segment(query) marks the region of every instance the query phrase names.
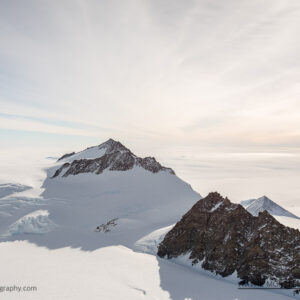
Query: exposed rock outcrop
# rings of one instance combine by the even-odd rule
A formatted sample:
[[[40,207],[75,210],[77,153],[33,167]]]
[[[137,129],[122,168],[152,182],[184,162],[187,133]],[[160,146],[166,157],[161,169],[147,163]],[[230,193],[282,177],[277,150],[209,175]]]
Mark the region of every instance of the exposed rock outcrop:
[[[113,227],[117,226],[116,220],[117,222],[118,218],[115,218],[111,220],[104,224],[102,224],[96,227],[95,232],[102,232],[106,233],[111,231]]]
[[[173,258],[187,253],[193,264],[201,263],[203,268],[217,273],[224,277],[229,275],[236,271],[243,284],[250,283],[261,286],[268,279],[272,280],[285,288],[300,287],[300,231],[287,227],[281,224],[266,211],[260,212],[257,217],[253,216],[240,205],[231,203],[228,199],[215,192],[200,200],[191,208],[165,237],[159,246],[157,254],[161,257]]]
[[[108,141],[98,146],[89,148],[81,152],[81,154],[89,150],[94,150],[93,155],[99,151],[99,157],[93,158],[88,158],[76,159],[76,154],[67,154],[61,157],[59,160],[63,160],[68,158],[68,162],[66,162],[57,169],[52,177],[54,178],[60,175],[65,177],[82,173],[90,173],[101,174],[104,170],[119,171],[124,171],[132,169],[135,165],[141,167],[153,173],[156,173],[160,171],[166,171],[172,174],[175,174],[172,169],[164,167],[153,157],[140,158],[133,154],[132,152],[119,142],[109,139]],[[73,155],[74,160],[71,159]]]
[[[71,152],[73,153],[69,153],[65,154],[58,159],[57,161],[60,161],[71,156],[75,154],[75,152]]]

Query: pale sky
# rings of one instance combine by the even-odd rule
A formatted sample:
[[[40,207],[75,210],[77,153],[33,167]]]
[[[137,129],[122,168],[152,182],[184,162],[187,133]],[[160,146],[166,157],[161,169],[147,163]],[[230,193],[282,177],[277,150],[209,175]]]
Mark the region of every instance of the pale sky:
[[[122,142],[138,155],[153,155],[172,168],[203,195],[214,187],[237,199],[258,196],[264,192],[276,198],[286,197],[294,203],[297,199],[299,171],[300,127],[300,0],[154,0],[94,0],[38,0],[34,1],[0,0],[0,121],[1,155],[38,150],[41,156],[60,155],[66,151],[77,150],[100,143],[111,137]],[[244,175],[247,179],[241,182]]]

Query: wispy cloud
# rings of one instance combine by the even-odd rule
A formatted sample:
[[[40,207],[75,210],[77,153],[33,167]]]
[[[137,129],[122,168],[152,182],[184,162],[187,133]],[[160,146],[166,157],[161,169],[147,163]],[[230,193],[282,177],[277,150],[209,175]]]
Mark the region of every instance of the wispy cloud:
[[[40,132],[60,134],[66,135],[91,136],[97,136],[97,132],[89,130],[86,130],[78,128],[74,128],[66,126],[62,126],[53,124],[47,124],[47,122],[40,121],[28,118],[28,117],[24,118],[16,117],[18,118],[8,117],[4,117],[0,115],[0,125],[1,129],[11,129],[15,130],[35,132],[35,131]]]
[[[137,144],[145,137],[154,143],[161,142],[165,145],[189,143],[196,146],[227,147],[262,149],[270,147],[291,148],[299,147],[300,45],[298,30],[300,23],[300,4],[298,0],[240,1],[140,1],[54,1],[28,1],[16,4],[12,1],[2,1],[0,5],[0,112],[15,116],[8,118],[2,115],[0,121],[0,128],[100,137],[104,135],[116,136],[122,139],[134,139]]]

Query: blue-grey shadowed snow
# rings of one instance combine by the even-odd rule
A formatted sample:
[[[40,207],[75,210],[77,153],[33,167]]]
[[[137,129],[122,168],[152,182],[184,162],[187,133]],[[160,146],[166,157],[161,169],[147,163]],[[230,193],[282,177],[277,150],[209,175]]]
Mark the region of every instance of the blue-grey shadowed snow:
[[[220,290],[222,291],[223,299],[256,299],[259,294],[260,299],[269,300],[276,300],[291,299],[291,293],[278,291],[251,290],[247,291],[238,289],[238,283],[227,281],[219,276],[216,276],[212,273],[202,270],[196,270],[191,266],[181,265],[181,262],[169,261],[166,259],[157,258],[159,266],[160,285],[163,290],[167,291],[170,295],[170,299],[175,300],[190,299],[194,300],[203,299],[213,299],[215,300],[220,299]],[[204,287],[200,289],[199,286]]]
[[[253,199],[241,201],[241,205],[254,216],[258,216],[259,212],[265,211],[265,210],[269,212],[271,215],[276,216],[290,217],[291,218],[300,219],[299,217],[280,206],[266,196],[263,196],[257,199]]]
[[[0,198],[2,198],[12,194],[25,191],[31,189],[31,187],[29,186],[24,185],[20,184],[6,183],[8,184],[0,184]]]

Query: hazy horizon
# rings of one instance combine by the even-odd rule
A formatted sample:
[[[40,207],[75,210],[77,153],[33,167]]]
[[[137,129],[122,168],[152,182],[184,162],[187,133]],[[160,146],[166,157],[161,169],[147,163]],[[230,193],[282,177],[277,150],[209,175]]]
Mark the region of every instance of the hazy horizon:
[[[300,2],[296,0],[257,0],[143,1],[70,1],[13,1],[3,0],[0,4],[0,71],[1,87],[0,91],[1,183],[19,179],[31,183],[42,177],[41,172],[31,172],[46,156],[58,156],[70,151],[78,151],[111,138],[119,140],[139,156],[154,156],[163,164],[173,168],[178,175],[203,196],[212,190],[217,190],[235,201],[266,195],[284,207],[299,206],[299,186],[298,181],[300,162],[300,84]]]

